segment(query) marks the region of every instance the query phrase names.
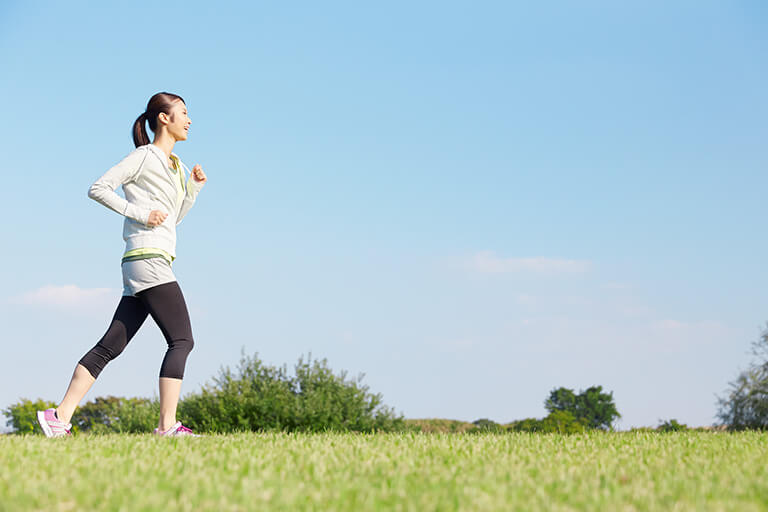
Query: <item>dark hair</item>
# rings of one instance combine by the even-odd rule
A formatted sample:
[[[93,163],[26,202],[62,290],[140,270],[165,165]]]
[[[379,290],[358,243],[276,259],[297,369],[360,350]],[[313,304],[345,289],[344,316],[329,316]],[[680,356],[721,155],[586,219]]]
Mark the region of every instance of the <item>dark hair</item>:
[[[136,147],[151,143],[146,130],[145,123],[148,122],[150,130],[155,131],[157,127],[157,118],[160,113],[164,113],[169,114],[174,101],[179,100],[184,103],[183,98],[178,95],[166,92],[155,93],[150,99],[145,110],[135,121],[133,127],[133,140]]]

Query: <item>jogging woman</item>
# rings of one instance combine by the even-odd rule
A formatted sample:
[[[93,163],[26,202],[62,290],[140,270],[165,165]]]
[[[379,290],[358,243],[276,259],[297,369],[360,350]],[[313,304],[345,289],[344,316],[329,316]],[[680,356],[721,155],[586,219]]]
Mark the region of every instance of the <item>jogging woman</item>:
[[[187,358],[194,345],[188,312],[182,292],[172,271],[172,263],[175,258],[176,226],[189,211],[207,178],[198,164],[190,172],[172,151],[176,142],[186,140],[191,122],[184,100],[178,95],[162,92],[151,97],[145,110],[133,124],[133,138],[136,149],[91,185],[88,196],[125,217],[123,235],[127,245],[122,260],[123,294],[108,330],[98,343],[82,357],[77,365],[64,398],[57,408],[37,412],[38,420],[47,437],[69,436],[71,428],[70,421],[75,409],[107,364],[121,353],[150,314],[165,336],[168,348],[161,366],[159,379],[160,417],[155,434],[167,436],[193,435],[189,429],[176,420],[176,412]],[[147,122],[155,136],[150,145],[145,126]],[[122,184],[125,198],[120,197],[115,191]]]

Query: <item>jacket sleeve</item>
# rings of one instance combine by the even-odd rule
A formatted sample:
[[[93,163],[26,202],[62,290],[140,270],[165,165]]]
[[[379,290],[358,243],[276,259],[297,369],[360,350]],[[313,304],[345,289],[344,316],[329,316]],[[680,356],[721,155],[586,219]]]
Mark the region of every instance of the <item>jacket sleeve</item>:
[[[177,219],[177,226],[192,207],[198,194],[202,188],[204,184],[196,181],[190,172],[186,184],[186,192]]]
[[[120,186],[135,180],[140,173],[143,164],[148,154],[148,150],[144,148],[135,150],[110,169],[91,186],[88,192],[88,196],[119,214],[130,218],[144,225],[147,224],[151,210],[138,207],[117,194],[115,190]]]

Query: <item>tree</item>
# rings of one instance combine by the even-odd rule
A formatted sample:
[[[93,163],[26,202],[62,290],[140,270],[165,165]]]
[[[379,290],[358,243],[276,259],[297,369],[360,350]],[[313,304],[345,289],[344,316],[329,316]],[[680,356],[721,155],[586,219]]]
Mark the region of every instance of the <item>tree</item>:
[[[574,418],[590,428],[609,430],[612,424],[620,415],[613,401],[613,393],[603,393],[602,386],[593,386],[576,394],[573,390],[561,387],[553,390],[545,401],[545,408],[551,413],[558,411],[570,412]]]
[[[729,383],[729,389],[725,397],[718,397],[718,418],[731,430],[758,429],[768,429],[768,326],[762,333],[759,339],[752,344],[752,353],[755,358],[750,364],[747,369],[739,373],[735,380]]]
[[[567,411],[574,412],[578,409],[577,396],[573,390],[561,387],[552,391],[548,399],[546,399],[545,404],[546,409],[550,412],[557,411]]]

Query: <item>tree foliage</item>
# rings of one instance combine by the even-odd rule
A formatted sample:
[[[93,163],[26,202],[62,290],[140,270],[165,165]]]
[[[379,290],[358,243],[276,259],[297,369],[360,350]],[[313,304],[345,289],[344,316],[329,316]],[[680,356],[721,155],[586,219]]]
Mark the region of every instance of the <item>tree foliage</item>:
[[[620,417],[619,413],[613,400],[613,394],[603,392],[602,386],[593,386],[576,394],[573,390],[561,387],[553,390],[545,401],[545,408],[551,413],[562,411],[571,413],[574,418],[589,428],[608,430],[612,427],[613,422]]]
[[[37,421],[36,411],[56,407],[55,403],[39,399],[35,401],[27,399],[22,399],[21,401],[11,405],[3,411],[7,418],[7,426],[11,427],[15,433],[22,434],[43,433]]]
[[[758,429],[763,430],[768,428],[768,326],[762,333],[759,339],[752,344],[752,354],[754,358],[747,369],[739,373],[735,380],[729,383],[729,388],[726,395],[718,398],[718,417],[725,426],[730,430]]]
[[[563,410],[555,410],[545,417],[541,419],[529,418],[512,422],[508,427],[509,431],[522,432],[571,434],[584,432],[587,427],[585,423],[575,417],[571,412]]]

